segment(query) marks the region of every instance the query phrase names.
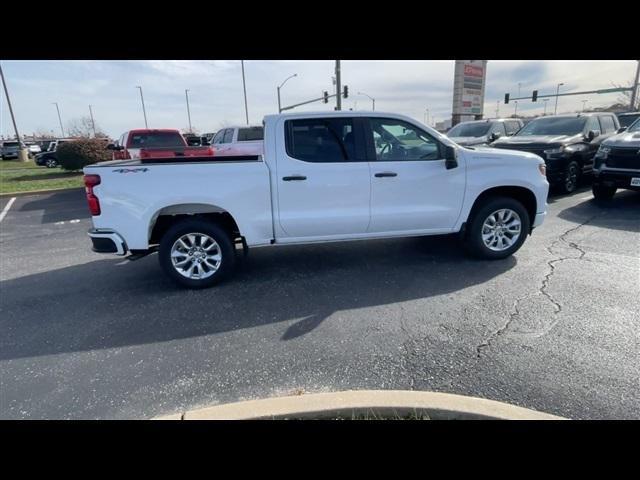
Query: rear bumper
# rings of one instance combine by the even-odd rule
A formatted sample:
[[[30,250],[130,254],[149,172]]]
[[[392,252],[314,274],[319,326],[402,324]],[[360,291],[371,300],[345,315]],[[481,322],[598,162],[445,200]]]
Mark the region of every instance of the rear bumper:
[[[125,255],[127,251],[127,246],[125,241],[119,234],[112,230],[104,229],[92,229],[87,232],[93,244],[92,251],[99,253],[113,253],[117,255]]]
[[[18,158],[18,153],[16,152],[6,152],[8,153],[3,153],[2,156],[4,158]]]

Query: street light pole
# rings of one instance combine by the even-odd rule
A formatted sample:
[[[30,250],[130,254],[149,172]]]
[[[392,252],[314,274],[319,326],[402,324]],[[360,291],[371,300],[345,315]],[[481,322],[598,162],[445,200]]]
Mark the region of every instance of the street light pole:
[[[280,91],[281,89],[288,80],[294,77],[297,77],[297,73],[286,78],[277,88],[278,106],[278,110],[280,114],[281,112],[281,100]]]
[[[424,122],[427,126],[428,124],[429,110],[428,107],[425,111],[424,118]]]
[[[640,74],[640,60],[637,60],[638,64],[636,72],[635,79],[631,96],[631,99],[630,110],[635,110],[636,106],[636,100],[638,93]]]
[[[62,120],[61,121],[61,116],[58,104],[57,102],[52,102],[55,106],[56,104],[57,114],[59,119],[60,129],[61,127],[62,138],[64,138],[65,137]]]
[[[94,138],[96,138],[96,132],[94,118],[92,112],[92,107],[93,106],[89,105],[89,108],[92,125],[92,129],[94,134]]]
[[[556,98],[554,114],[555,115],[557,114],[558,98],[559,90],[560,86],[562,86],[565,84],[563,83],[559,83],[557,86]]]
[[[335,63],[336,88],[336,110],[339,111],[341,110],[341,77],[340,60],[336,60]]]
[[[517,117],[517,111],[518,101],[516,101],[518,100],[514,101],[515,106],[515,110],[514,115],[516,119]]]
[[[589,101],[587,100],[582,100],[583,106],[582,112],[586,111],[585,110],[585,104]]]
[[[20,138],[11,104],[6,81],[3,72],[1,64],[0,66],[0,75],[4,88],[6,98],[12,120],[17,141],[18,141],[20,145]]]
[[[372,111],[375,111],[375,98],[374,98],[363,92],[357,92],[358,95],[368,96],[367,97],[372,100]]]
[[[501,101],[497,100],[496,113],[496,118],[499,118],[499,102]]]
[[[549,99],[548,98],[544,98],[546,99],[543,99],[544,105],[544,111],[543,116],[546,116],[546,113],[547,103]]]
[[[143,95],[142,88],[141,86],[136,86],[140,91],[141,100],[142,106],[145,122],[145,128],[149,129],[148,128],[148,124],[147,119],[146,112]]]
[[[243,84],[244,98],[245,108],[246,124],[249,125],[248,112],[248,108],[246,90],[245,74],[244,69],[244,62],[245,61],[241,60],[242,76]]]
[[[192,133],[193,133],[192,129],[190,113],[189,100],[188,93],[189,89],[185,89],[185,93],[187,109],[189,125],[189,132]]]

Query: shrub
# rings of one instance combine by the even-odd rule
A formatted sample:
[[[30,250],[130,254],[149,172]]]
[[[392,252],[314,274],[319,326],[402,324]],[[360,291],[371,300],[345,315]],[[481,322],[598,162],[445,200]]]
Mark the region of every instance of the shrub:
[[[81,169],[85,166],[104,161],[111,160],[111,155],[110,151],[106,149],[106,143],[98,139],[80,139],[70,142],[66,142],[59,145],[56,151],[56,155],[59,163],[62,169],[72,171]]]

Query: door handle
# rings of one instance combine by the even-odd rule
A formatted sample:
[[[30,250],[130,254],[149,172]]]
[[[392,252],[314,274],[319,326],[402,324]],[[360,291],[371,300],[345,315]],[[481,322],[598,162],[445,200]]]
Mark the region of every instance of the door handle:
[[[284,182],[285,181],[303,181],[307,179],[307,176],[295,175],[293,176],[286,176],[282,178]]]
[[[396,177],[397,175],[397,173],[393,172],[379,172],[381,173],[377,173],[373,176],[380,178],[385,177]]]

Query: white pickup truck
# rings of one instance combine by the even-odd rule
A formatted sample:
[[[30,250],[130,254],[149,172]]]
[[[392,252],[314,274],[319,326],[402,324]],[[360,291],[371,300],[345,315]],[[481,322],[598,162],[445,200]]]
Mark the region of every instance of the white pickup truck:
[[[86,166],[84,170],[86,190],[94,228],[89,231],[94,251],[137,257],[158,250],[161,267],[176,283],[193,288],[208,287],[224,279],[235,269],[236,246],[249,247],[459,233],[470,253],[488,259],[506,258],[520,248],[528,234],[545,219],[548,188],[543,160],[534,154],[516,151],[462,147],[431,128],[408,117],[389,113],[351,111],[270,115],[264,118],[264,154],[252,156],[118,160]]]

